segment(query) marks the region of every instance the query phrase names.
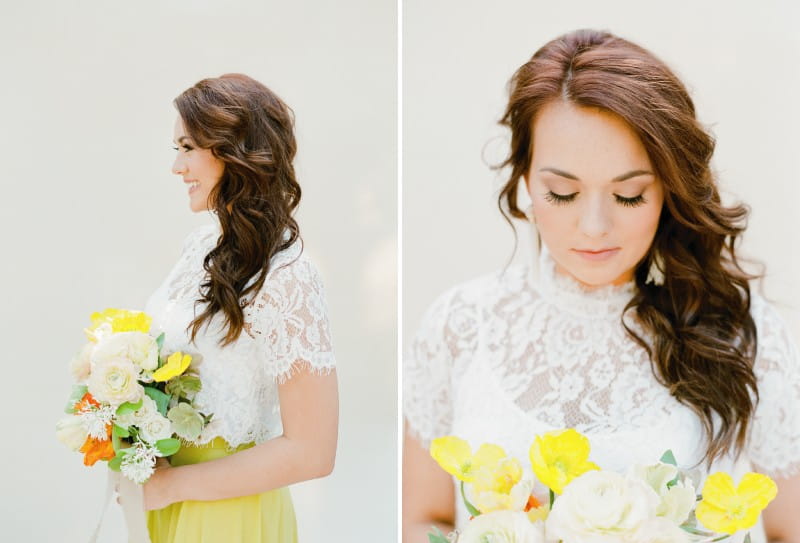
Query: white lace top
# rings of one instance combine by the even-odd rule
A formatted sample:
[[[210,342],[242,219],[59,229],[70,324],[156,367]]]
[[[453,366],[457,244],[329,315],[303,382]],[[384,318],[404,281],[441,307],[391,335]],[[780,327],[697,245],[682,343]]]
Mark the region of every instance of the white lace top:
[[[404,413],[411,431],[427,449],[432,438],[452,434],[468,440],[474,448],[487,441],[503,446],[508,453],[529,466],[528,451],[535,434],[571,426],[591,438],[593,460],[603,468],[624,472],[630,464],[655,463],[668,448],[672,450],[682,468],[694,468],[704,454],[704,439],[700,420],[689,408],[677,402],[654,377],[646,352],[627,335],[620,321],[622,310],[636,289],[633,283],[588,291],[571,278],[556,271],[551,256],[544,250],[540,256],[538,278],[534,280],[528,267],[515,267],[456,286],[445,293],[429,308],[404,363]],[[780,315],[760,297],[753,296],[752,313],[758,329],[758,357],[755,368],[761,396],[747,449],[737,462],[729,457],[716,461],[711,471],[726,470],[737,479],[753,465],[772,476],[789,476],[800,472],[800,363],[797,350]],[[458,498],[457,527],[469,517]],[[752,530],[753,541],[765,541],[762,527]],[[701,479],[707,474],[699,465]]]
[[[197,228],[187,236],[179,259],[163,283],[148,300],[145,311],[153,317],[151,333],[165,332],[165,352],[182,351],[193,355],[192,366],[197,368],[203,386],[194,402],[201,412],[214,415],[196,443],[205,443],[218,436],[223,437],[231,447],[253,441],[258,443],[280,435],[282,431],[277,384],[289,378],[300,367],[322,373],[329,372],[335,365],[323,288],[319,275],[297,243],[273,256],[269,272],[260,291],[244,309],[245,326],[235,343],[220,348],[218,339],[224,336],[221,315],[216,313],[209,327],[201,326],[194,344],[190,344],[186,327],[203,308],[200,304],[195,311],[194,302],[200,297],[199,288],[206,276],[202,260],[215,245],[222,229],[215,217],[214,223]]]

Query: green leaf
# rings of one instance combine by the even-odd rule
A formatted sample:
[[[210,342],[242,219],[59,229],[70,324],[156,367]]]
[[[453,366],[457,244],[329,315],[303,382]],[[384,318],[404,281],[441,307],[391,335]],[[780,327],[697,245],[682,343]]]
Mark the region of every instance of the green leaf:
[[[76,412],[75,408],[75,404],[81,400],[81,399],[88,390],[88,387],[85,385],[74,385],[67,404],[65,407],[65,413],[69,414],[73,414]]]
[[[121,465],[124,455],[119,455],[119,454],[113,458],[108,462],[108,466],[111,470],[119,472],[121,469]]]
[[[143,399],[140,399],[137,403],[125,402],[119,406],[115,414],[120,416],[130,414],[141,408],[143,403]]]
[[[156,339],[156,341],[158,348],[159,352],[160,352],[163,346],[164,341],[165,337],[165,333],[162,332]]]
[[[180,448],[180,440],[173,438],[169,438],[160,440],[155,443],[156,448],[160,451],[163,456],[170,456],[176,453]]]
[[[116,435],[117,437],[124,438],[130,437],[130,433],[127,428],[122,427],[116,424],[114,424],[112,430],[112,435]]]
[[[112,442],[112,446],[115,453],[118,452],[121,446],[121,440],[119,436],[115,435],[115,434],[112,430],[112,437],[111,435]]]
[[[433,526],[433,533],[430,532],[427,534],[428,536],[429,543],[449,543],[448,539],[447,539],[437,527]]]
[[[667,450],[662,456],[660,460],[663,463],[672,465],[677,467],[677,462],[672,451],[671,450]]]
[[[188,400],[193,400],[196,394],[201,390],[202,386],[200,379],[196,375],[184,374],[168,381],[165,388],[166,392],[176,397],[182,397]]]
[[[744,540],[743,543],[751,543],[751,539],[749,531],[746,535]]]
[[[164,416],[166,416],[170,398],[171,396],[153,387],[144,387],[145,394],[148,396],[156,403],[158,411]]]

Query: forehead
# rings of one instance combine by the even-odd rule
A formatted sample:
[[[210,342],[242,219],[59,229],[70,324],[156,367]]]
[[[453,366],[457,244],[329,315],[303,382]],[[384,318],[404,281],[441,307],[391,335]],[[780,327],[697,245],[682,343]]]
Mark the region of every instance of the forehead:
[[[562,169],[576,175],[581,179],[597,178],[610,179],[633,169],[650,169],[650,162],[645,147],[632,128],[620,117],[604,110],[579,106],[563,101],[556,101],[544,106],[533,122],[532,168],[550,167]]]
[[[177,114],[174,126],[174,135],[176,139],[184,135],[185,135],[185,130],[181,116]]]

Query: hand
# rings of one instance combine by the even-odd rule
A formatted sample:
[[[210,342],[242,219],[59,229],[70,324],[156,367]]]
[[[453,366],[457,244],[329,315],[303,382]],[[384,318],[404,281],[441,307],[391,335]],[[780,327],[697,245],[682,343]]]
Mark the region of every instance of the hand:
[[[158,458],[156,462],[155,471],[151,476],[143,485],[143,499],[145,511],[160,509],[170,505],[173,501],[169,493],[169,471],[173,468],[165,458]]]

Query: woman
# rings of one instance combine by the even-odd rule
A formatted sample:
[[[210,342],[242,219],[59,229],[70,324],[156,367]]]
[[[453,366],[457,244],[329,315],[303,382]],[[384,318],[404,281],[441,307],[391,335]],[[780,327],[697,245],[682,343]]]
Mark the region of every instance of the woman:
[[[192,212],[210,211],[214,221],[188,235],[176,266],[145,306],[156,330],[166,332],[167,350],[192,353],[203,387],[194,400],[200,411],[214,416],[195,444],[185,445],[168,463],[164,461],[143,488],[152,543],[202,542],[207,543],[280,543],[297,541],[294,512],[287,485],[329,474],[333,467],[337,440],[338,408],[336,373],[322,284],[314,266],[303,254],[298,225],[292,216],[301,194],[292,163],[296,149],[291,110],[268,88],[243,74],[230,74],[200,81],[174,100],[178,114],[174,137],[178,153],[172,169],[186,184]]]
[[[683,468],[731,472],[735,479],[753,468],[777,478],[779,495],[762,516],[768,537],[800,542],[800,519],[790,511],[800,498],[800,364],[797,351],[777,313],[748,287],[751,277],[739,268],[735,248],[747,211],[743,206],[724,207],[709,165],[714,142],[696,120],[693,103],[681,82],[658,58],[634,44],[604,32],[581,30],[564,35],[543,46],[511,80],[509,105],[501,122],[511,130],[511,151],[504,165],[512,171],[498,198],[503,215],[532,222],[544,247],[529,269],[513,268],[451,288],[428,310],[405,363],[404,542],[422,542],[433,523],[446,531],[463,524],[468,515],[456,501],[453,479],[436,465],[427,452],[431,439],[453,433],[477,445],[485,441],[500,444],[513,456],[525,460],[533,435],[571,426],[589,436],[593,460],[604,468],[624,471],[630,464],[656,462],[664,451],[671,448]],[[753,542],[766,540],[761,526],[752,531]],[[520,204],[521,182],[531,206]]]

